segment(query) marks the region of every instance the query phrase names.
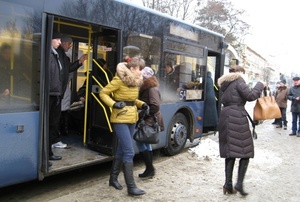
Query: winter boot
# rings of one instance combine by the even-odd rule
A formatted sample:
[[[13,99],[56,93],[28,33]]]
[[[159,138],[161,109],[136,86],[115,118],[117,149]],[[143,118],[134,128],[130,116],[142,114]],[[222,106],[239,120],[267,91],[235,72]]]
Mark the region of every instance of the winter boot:
[[[142,190],[137,187],[134,181],[133,172],[133,163],[131,162],[129,163],[124,163],[123,169],[124,167],[124,173],[125,181],[127,186],[127,190],[129,195],[137,196],[145,194],[145,191]]]
[[[155,175],[155,170],[153,164],[153,155],[152,151],[149,151],[147,150],[141,153],[146,166],[146,170],[141,174],[139,174],[140,179],[141,178],[152,177]]]
[[[243,182],[247,169],[249,162],[249,158],[243,158],[239,160],[238,176],[237,183],[234,188],[242,195],[245,196],[249,194],[245,192],[243,188]]]
[[[110,186],[112,186],[116,189],[121,190],[123,189],[122,185],[119,184],[118,180],[118,176],[122,168],[123,163],[122,160],[116,159],[114,159],[111,170],[110,174],[109,185]]]
[[[223,192],[225,196],[226,193],[231,194],[236,194],[236,190],[233,189],[232,182],[232,176],[234,167],[235,159],[236,158],[226,158],[225,161],[225,183],[223,187]]]

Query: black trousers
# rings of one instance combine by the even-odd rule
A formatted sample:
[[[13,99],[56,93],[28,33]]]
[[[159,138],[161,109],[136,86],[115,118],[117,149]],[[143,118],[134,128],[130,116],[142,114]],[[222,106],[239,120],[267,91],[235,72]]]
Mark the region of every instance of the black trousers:
[[[61,100],[60,96],[50,96],[49,103],[49,155],[52,156],[53,154],[51,145],[59,141],[59,129],[60,125],[61,107]]]

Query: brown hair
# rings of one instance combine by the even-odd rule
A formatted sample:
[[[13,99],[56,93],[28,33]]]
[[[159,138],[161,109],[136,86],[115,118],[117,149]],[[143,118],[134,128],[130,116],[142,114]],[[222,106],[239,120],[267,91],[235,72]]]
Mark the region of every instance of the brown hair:
[[[127,69],[128,68],[132,67],[135,68],[139,67],[141,71],[145,66],[145,61],[140,57],[133,57],[129,60],[126,61],[128,61],[126,67],[127,65]]]
[[[239,72],[244,74],[245,73],[245,69],[242,67],[237,65],[229,69],[229,73],[234,73],[237,72],[235,73]]]

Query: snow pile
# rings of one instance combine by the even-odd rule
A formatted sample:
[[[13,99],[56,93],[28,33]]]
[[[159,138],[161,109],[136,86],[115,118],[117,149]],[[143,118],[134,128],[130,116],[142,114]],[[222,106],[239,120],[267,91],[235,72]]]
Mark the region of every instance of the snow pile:
[[[216,142],[208,138],[204,139],[201,139],[200,144],[195,147],[189,149],[189,153],[190,153],[197,156],[198,160],[204,159],[205,160],[211,160],[212,158],[217,159],[219,158],[219,144]]]

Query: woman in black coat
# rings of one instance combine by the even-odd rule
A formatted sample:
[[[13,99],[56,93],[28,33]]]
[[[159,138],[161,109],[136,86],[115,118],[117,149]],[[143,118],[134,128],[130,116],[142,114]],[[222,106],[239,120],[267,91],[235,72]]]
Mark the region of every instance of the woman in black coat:
[[[223,76],[218,80],[218,84],[222,93],[221,100],[223,107],[220,114],[219,121],[219,141],[220,157],[225,159],[225,183],[223,187],[223,193],[233,194],[237,191],[246,196],[248,194],[243,189],[243,181],[249,162],[249,158],[254,158],[254,145],[247,117],[247,113],[244,106],[247,101],[253,101],[260,97],[265,85],[261,82],[258,82],[253,89],[249,88],[242,76],[245,71],[241,66],[236,66],[230,69],[229,74]],[[237,183],[233,190],[232,183],[232,174],[235,162],[235,158],[240,158]]]

